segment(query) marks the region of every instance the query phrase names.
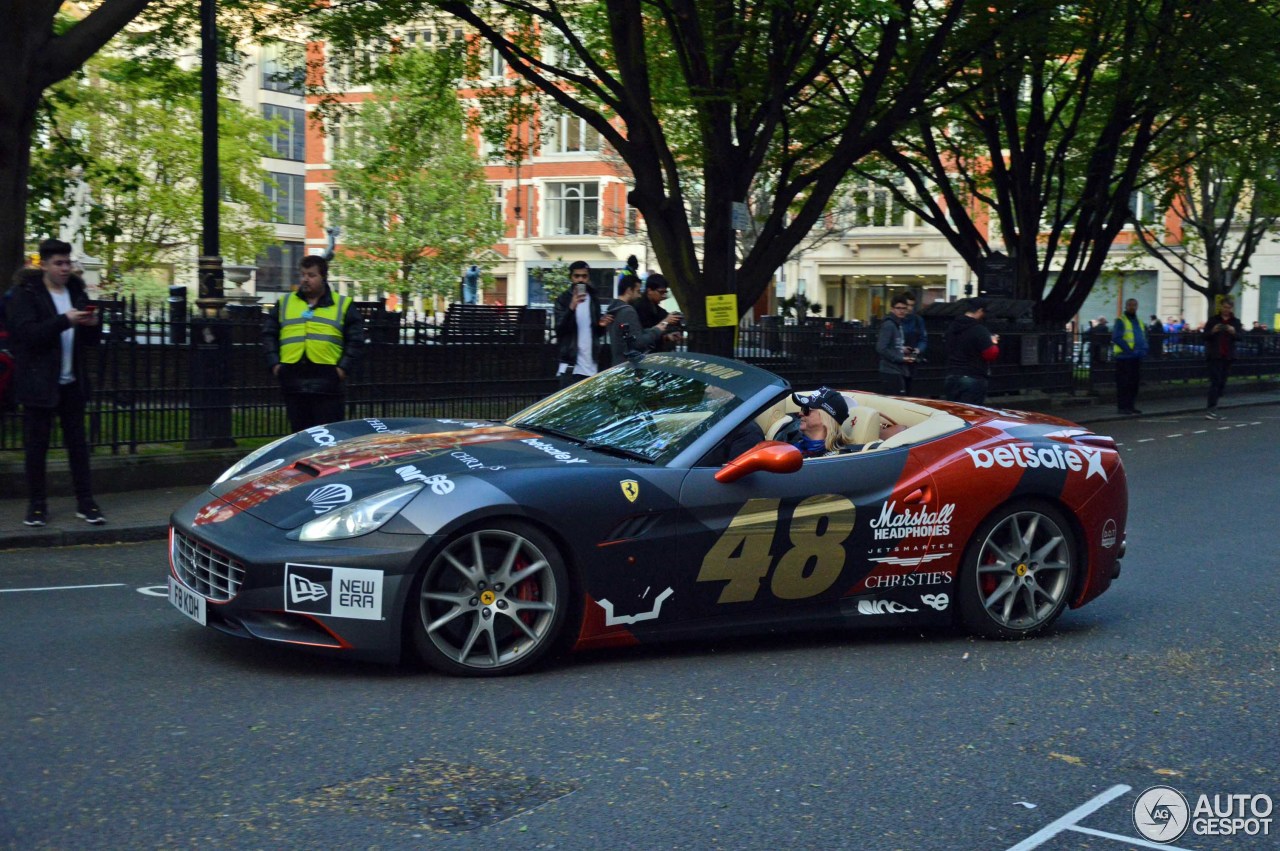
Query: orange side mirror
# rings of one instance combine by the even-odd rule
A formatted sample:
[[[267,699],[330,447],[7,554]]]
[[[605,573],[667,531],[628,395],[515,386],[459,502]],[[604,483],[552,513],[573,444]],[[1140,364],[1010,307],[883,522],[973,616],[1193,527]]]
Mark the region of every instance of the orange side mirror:
[[[731,461],[714,474],[717,481],[723,483],[731,483],[751,473],[761,471],[775,473],[794,473],[802,467],[803,457],[799,449],[792,445],[776,441],[763,441]]]

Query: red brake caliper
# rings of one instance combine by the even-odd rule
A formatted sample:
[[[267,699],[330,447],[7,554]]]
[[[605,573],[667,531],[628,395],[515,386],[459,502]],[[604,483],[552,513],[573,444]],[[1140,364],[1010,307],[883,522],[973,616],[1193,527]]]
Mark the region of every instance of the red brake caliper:
[[[515,598],[524,601],[536,601],[540,599],[540,587],[532,576],[518,584],[514,590]],[[534,619],[534,613],[527,610],[519,612],[519,617],[526,626],[532,626]],[[528,560],[520,555],[515,561],[514,569],[517,573],[529,564]]]

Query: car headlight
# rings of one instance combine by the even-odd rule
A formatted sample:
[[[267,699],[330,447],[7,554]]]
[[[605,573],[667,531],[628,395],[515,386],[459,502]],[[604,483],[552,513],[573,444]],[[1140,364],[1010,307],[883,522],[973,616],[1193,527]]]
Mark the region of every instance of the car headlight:
[[[252,466],[257,461],[283,443],[289,440],[293,435],[289,434],[253,451],[227,469],[215,480],[214,485],[220,484]]]
[[[356,537],[376,530],[393,517],[424,487],[424,483],[412,483],[375,494],[330,512],[306,523],[288,536],[303,541],[322,541]]]

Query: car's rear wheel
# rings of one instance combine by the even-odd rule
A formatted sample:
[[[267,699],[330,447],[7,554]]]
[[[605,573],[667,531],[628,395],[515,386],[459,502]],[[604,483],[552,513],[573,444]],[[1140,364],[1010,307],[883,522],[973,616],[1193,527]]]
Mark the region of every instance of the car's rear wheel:
[[[1059,510],[1047,504],[1024,502],[1007,506],[986,519],[979,528],[966,555],[959,591],[959,605],[962,622],[971,631],[987,637],[1006,638],[1028,637],[1044,630],[1056,620],[1067,604],[1076,574],[1077,549],[1070,525]]]
[[[535,665],[555,647],[569,611],[570,585],[567,569],[554,544],[534,527],[518,522],[495,522],[459,533],[433,557],[408,603],[414,647],[424,662],[445,673],[469,676],[493,676],[519,673]]]

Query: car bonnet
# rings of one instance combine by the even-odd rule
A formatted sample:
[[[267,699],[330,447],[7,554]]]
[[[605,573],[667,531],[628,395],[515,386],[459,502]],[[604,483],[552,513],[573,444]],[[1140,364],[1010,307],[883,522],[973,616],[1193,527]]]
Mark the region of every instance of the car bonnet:
[[[312,446],[284,457],[264,458],[247,472],[213,487],[214,498],[195,515],[196,526],[227,522],[242,512],[287,530],[365,497],[418,481],[435,493],[451,491],[463,477],[482,477],[498,483],[509,471],[533,468],[620,466],[624,461],[588,450],[570,441],[498,424],[482,423],[459,429],[456,423],[436,420],[416,420],[412,428],[399,428],[374,434],[360,434],[322,447]]]

